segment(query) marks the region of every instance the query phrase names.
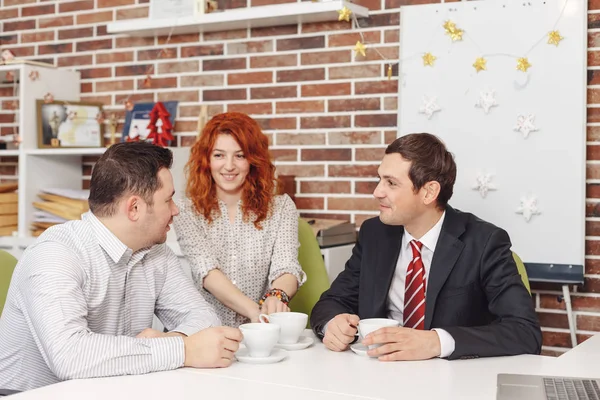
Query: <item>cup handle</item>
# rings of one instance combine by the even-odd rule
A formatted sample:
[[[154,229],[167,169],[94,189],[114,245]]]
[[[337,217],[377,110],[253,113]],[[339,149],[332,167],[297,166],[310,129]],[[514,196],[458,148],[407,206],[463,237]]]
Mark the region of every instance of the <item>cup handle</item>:
[[[259,317],[259,321],[262,323],[270,323],[269,318],[267,314],[260,314]]]

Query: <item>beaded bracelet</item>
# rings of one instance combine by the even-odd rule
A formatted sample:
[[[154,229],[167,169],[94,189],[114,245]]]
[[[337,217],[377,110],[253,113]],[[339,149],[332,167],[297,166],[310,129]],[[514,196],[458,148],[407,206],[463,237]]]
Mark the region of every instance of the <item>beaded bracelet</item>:
[[[265,293],[259,301],[258,303],[261,307],[265,300],[269,297],[273,297],[271,296],[277,297],[280,301],[286,305],[288,305],[289,301],[290,301],[289,297],[286,292],[280,289],[271,289]]]

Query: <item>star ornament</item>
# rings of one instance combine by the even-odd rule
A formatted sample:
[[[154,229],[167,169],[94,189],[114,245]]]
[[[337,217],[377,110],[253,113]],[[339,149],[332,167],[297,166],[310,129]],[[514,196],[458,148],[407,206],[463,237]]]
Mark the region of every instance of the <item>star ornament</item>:
[[[518,131],[522,133],[525,139],[527,139],[530,132],[538,131],[538,129],[534,123],[535,119],[535,115],[530,114],[526,116],[524,115],[519,115],[517,118],[517,123],[513,129],[514,131]]]
[[[528,69],[532,66],[529,62],[527,58],[523,57],[517,59],[517,65],[516,69],[519,70],[523,72],[527,72]]]
[[[557,30],[555,30],[548,33],[548,42],[546,43],[553,45],[558,46],[560,41],[564,39]]]
[[[357,41],[355,46],[354,48],[355,56],[359,56],[357,55],[360,54],[364,57],[366,56],[366,46],[359,41]]]
[[[457,28],[455,23],[449,20],[445,22],[443,26],[447,35],[449,35],[452,41],[460,41],[462,40],[462,36],[464,31],[461,29]]]
[[[348,8],[345,6],[340,10],[338,10],[339,17],[338,15],[338,21],[344,21],[348,22],[350,21],[350,17],[352,13],[352,11]]]
[[[479,72],[483,70],[486,70],[486,65],[487,61],[486,59],[482,57],[478,57],[475,61],[472,66],[474,67],[477,72]]]
[[[430,52],[426,53],[422,56],[424,66],[429,66],[433,67],[435,61],[437,57],[433,56]]]
[[[492,89],[487,89],[481,92],[480,91],[480,96],[476,103],[475,102],[475,107],[482,108],[487,115],[491,108],[498,105],[498,104],[495,98],[495,91]]]
[[[497,190],[497,187],[491,181],[494,175],[487,173],[480,173],[476,178],[476,183],[472,187],[473,190],[478,190],[482,198],[486,197],[489,191]]]
[[[427,117],[427,119],[431,119],[434,113],[439,111],[442,109],[438,106],[437,101],[437,97],[430,97],[424,96],[423,99],[423,105],[419,108],[419,113],[425,114]]]
[[[537,198],[534,196],[527,196],[520,199],[520,205],[515,212],[518,214],[522,214],[526,222],[529,222],[533,216],[542,214],[537,205]]]

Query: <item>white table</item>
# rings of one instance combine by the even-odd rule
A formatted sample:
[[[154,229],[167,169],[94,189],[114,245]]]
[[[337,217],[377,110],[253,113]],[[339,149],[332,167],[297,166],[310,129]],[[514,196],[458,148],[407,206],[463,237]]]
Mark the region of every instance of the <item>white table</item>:
[[[64,382],[13,396],[10,400],[49,399],[89,399],[130,400],[135,397],[150,399],[158,398],[187,399],[216,398],[263,399],[270,394],[284,395],[284,399],[336,399],[351,398],[384,399],[415,398],[425,399],[463,399],[494,400],[496,395],[496,381],[498,373],[515,373],[593,377],[594,373],[600,377],[595,360],[600,352],[600,334],[558,358],[529,355],[449,361],[440,359],[412,362],[396,362],[386,363],[356,355],[350,351],[339,353],[329,351],[318,341],[309,349],[289,353],[288,358],[277,364],[253,365],[236,362],[229,368],[200,370],[187,368],[173,371],[137,376],[107,378]],[[597,356],[587,357],[595,352]]]

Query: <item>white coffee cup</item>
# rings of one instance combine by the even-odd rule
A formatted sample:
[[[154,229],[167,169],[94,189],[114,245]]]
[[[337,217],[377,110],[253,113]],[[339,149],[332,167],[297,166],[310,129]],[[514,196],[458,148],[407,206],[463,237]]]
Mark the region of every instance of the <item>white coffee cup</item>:
[[[296,344],[307,325],[308,315],[303,313],[295,312],[279,312],[267,315],[265,314],[260,314],[259,319],[262,323],[278,325],[280,329],[279,343],[284,344]]]
[[[243,342],[247,348],[250,356],[253,357],[269,357],[279,338],[280,332],[280,326],[273,324],[249,323],[238,326],[243,335]]]
[[[401,324],[396,320],[384,318],[369,318],[367,319],[362,319],[359,321],[358,330],[361,338],[363,339],[369,334],[381,328],[388,327],[397,327]],[[373,349],[382,345],[377,344],[375,345],[369,345],[368,348]]]

